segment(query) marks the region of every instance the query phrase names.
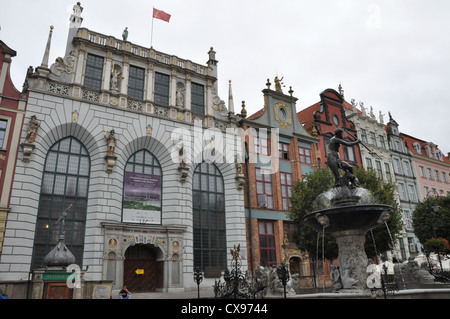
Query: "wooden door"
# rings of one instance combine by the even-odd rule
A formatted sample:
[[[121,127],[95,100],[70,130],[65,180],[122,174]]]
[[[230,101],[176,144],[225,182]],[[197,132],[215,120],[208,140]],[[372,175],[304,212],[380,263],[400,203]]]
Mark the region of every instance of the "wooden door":
[[[69,299],[69,287],[68,287],[66,282],[62,283],[49,283],[47,284],[47,288],[46,299]]]
[[[127,285],[128,290],[132,293],[135,292],[151,292],[156,290],[158,282],[157,283],[158,275],[158,269],[156,259],[156,255],[153,249],[146,245],[136,245],[128,248],[125,254],[124,269],[124,285]]]

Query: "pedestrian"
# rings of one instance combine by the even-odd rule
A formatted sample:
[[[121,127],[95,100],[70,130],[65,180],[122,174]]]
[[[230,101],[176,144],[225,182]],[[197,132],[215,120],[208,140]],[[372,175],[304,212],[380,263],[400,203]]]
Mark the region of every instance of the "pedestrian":
[[[128,286],[124,285],[122,290],[119,293],[120,300],[121,299],[131,299],[131,294],[127,288],[127,287]]]

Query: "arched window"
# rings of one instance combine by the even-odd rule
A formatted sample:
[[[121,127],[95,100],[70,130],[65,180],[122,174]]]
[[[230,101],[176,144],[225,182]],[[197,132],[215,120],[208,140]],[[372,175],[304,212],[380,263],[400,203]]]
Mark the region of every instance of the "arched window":
[[[82,266],[82,261],[88,193],[89,182],[90,162],[89,154],[83,144],[73,137],[67,137],[55,143],[48,152],[45,162],[39,204],[33,254],[33,268],[42,266],[44,258],[50,250],[54,248],[58,242],[60,225],[51,225],[58,220],[63,212],[68,208],[65,226],[65,244],[74,256],[78,265]]]
[[[125,168],[123,194],[123,207],[122,222],[153,224],[161,224],[162,176],[161,166],[155,156],[146,150],[140,150],[135,153],[129,158]]]
[[[222,270],[226,268],[226,238],[225,215],[224,192],[224,185],[222,175],[215,165],[204,162],[198,165],[194,173],[193,194],[193,210],[194,252],[194,266],[199,267],[203,270],[210,267],[217,267]]]

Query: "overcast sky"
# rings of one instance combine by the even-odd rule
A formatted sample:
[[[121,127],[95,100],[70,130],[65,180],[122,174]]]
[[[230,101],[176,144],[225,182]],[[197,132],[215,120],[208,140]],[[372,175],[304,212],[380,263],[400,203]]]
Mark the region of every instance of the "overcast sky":
[[[437,144],[444,154],[450,153],[450,1],[446,0],[368,0],[226,0],[130,0],[126,1],[108,0],[81,0],[83,22],[82,27],[120,39],[125,26],[129,31],[128,41],[150,48],[152,25],[152,11],[153,7],[171,14],[170,23],[155,19],[153,25],[153,46],[156,50],[201,64],[207,64],[209,47],[214,47],[218,62],[219,96],[228,103],[228,81],[232,80],[233,93],[236,113],[240,112],[241,101],[245,101],[249,116],[263,107],[262,91],[268,78],[272,83],[275,76],[284,77],[285,93],[292,87],[299,111],[319,101],[319,94],[329,87],[337,90],[340,82],[347,102],[354,99],[368,107],[372,106],[376,115],[381,111],[387,123],[389,110],[400,126],[400,132]],[[75,0],[18,0],[4,2],[0,11],[0,39],[17,52],[12,65],[12,78],[16,87],[21,90],[27,67],[40,65],[48,36],[49,25],[54,26],[50,58],[50,64],[58,57],[64,55],[70,16]]]

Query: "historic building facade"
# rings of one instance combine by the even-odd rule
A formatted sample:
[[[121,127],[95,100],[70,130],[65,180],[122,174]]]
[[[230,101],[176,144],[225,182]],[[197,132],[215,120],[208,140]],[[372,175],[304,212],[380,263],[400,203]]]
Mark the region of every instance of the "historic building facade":
[[[10,70],[12,59],[17,53],[7,46],[4,42],[0,40],[0,255],[1,257],[7,217],[10,207],[10,198],[16,159],[19,148],[19,143],[23,120],[26,107],[26,96],[17,90],[11,80],[10,75]]]
[[[133,291],[181,291],[197,287],[191,277],[195,266],[205,271],[204,285],[212,284],[229,265],[229,251],[236,245],[241,245],[241,251],[246,252],[244,197],[241,176],[237,170],[236,159],[241,157],[229,152],[241,141],[236,133],[236,124],[240,118],[231,107],[227,109],[217,93],[217,62],[213,48],[208,53],[209,61],[203,65],[130,43],[125,38],[117,39],[81,27],[82,9],[78,2],[71,19],[66,53],[52,64],[48,63],[52,32],[51,28],[42,64],[34,70],[29,70],[26,83],[29,102],[20,139],[24,146],[19,151],[0,265],[0,283],[9,286],[9,296],[25,297],[22,289],[10,287],[26,286],[32,274],[34,283],[40,279],[40,286],[26,293],[34,298],[49,296],[52,281],[45,281],[49,254],[62,237],[83,277],[84,292],[77,293],[77,297],[88,297],[95,284],[108,282],[117,290],[125,283]],[[243,255],[244,271],[248,263]],[[39,270],[44,276],[35,276]]]
[[[343,92],[339,93],[333,89],[329,88],[320,93],[320,101],[302,110],[297,113],[298,119],[309,133],[318,137],[320,150],[325,161],[326,159],[328,142],[333,135],[336,129],[340,128],[344,130],[343,139],[350,141],[354,141],[357,134],[355,124],[346,117],[346,110],[351,110],[352,106],[343,99]],[[361,146],[358,144],[351,146],[342,145],[340,152],[340,158],[353,165],[362,166],[361,151],[360,153]],[[326,163],[322,162],[319,167],[326,167]]]
[[[397,187],[396,177],[394,170],[393,163],[389,146],[384,117],[385,115],[380,112],[375,116],[372,105],[368,108],[364,106],[364,102],[359,102],[359,110],[355,100],[351,100],[352,109],[346,109],[347,118],[351,120],[355,125],[358,133],[358,137],[365,146],[360,147],[362,164],[365,169],[371,169],[375,170],[381,182],[393,182]],[[406,261],[410,255],[408,247],[408,238],[406,229],[404,226],[402,234],[399,238],[393,251],[389,252],[389,260],[394,256]],[[399,195],[397,190],[396,194],[398,203],[400,203]]]
[[[392,117],[391,113],[389,113],[389,120],[386,126],[389,146],[391,153],[392,160],[396,183],[398,191],[403,216],[404,227],[407,237],[407,247],[405,247],[405,252],[401,257],[407,256],[407,250],[411,256],[415,256],[421,251],[418,239],[415,235],[412,225],[412,214],[416,205],[419,201],[417,178],[416,179],[417,173],[414,166],[412,156],[405,144],[403,140],[402,135],[399,130],[399,125]]]
[[[431,142],[428,142],[406,134],[402,133],[401,134],[407,148],[412,155],[414,168],[416,173],[419,195],[420,193],[420,200],[424,200],[428,197],[446,196],[450,195],[450,164],[449,157],[442,153],[438,146]]]
[[[241,121],[241,126],[245,131],[246,163],[244,171],[246,176],[245,194],[245,204],[247,231],[248,261],[250,270],[254,270],[261,265],[273,266],[283,262],[289,264],[291,274],[299,274],[300,278],[309,276],[309,261],[305,253],[298,250],[292,239],[294,228],[287,215],[290,205],[291,190],[294,183],[318,168],[322,160],[317,138],[307,133],[296,116],[296,104],[297,98],[293,96],[293,91],[283,92],[280,79],[276,77],[273,86],[268,79],[266,87],[263,91],[264,105],[262,109]],[[245,118],[245,105],[241,115]]]

